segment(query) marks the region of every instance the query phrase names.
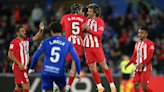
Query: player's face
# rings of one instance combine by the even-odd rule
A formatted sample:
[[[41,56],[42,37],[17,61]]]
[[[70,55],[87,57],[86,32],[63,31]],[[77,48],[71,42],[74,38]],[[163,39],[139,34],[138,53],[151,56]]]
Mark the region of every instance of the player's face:
[[[21,38],[22,37],[25,38],[26,36],[26,32],[24,28],[20,28],[19,30],[19,34]]]
[[[146,31],[141,29],[139,29],[138,34],[138,38],[139,36],[140,40],[142,40],[148,37],[146,36],[148,35]]]
[[[88,13],[87,11],[88,17],[88,18],[92,18],[94,16],[94,12],[92,8],[88,8]]]
[[[84,13],[82,8],[80,11],[78,11],[79,14],[84,16]]]

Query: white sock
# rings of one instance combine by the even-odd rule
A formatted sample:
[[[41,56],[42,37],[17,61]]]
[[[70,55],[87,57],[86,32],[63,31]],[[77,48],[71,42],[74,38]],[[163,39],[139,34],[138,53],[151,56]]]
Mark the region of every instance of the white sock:
[[[70,89],[70,87],[72,86],[68,85],[67,84],[66,89]]]
[[[111,84],[110,82],[110,87],[115,87],[115,85],[113,81]]]
[[[99,84],[97,84],[97,88],[102,88],[103,87],[101,83]]]

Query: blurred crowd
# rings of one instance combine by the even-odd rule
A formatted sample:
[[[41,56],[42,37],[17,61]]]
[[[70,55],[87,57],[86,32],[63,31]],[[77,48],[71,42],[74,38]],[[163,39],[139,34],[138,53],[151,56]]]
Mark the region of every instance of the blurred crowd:
[[[101,38],[102,40],[102,44],[106,59],[106,61],[113,74],[117,74],[120,73],[120,63],[123,59],[122,56],[125,55],[131,57],[133,53],[134,47],[135,42],[139,41],[139,38],[137,36],[137,32],[140,27],[146,27],[149,32],[148,39],[152,40],[154,42],[155,46],[155,50],[154,55],[152,60],[151,60],[153,68],[152,75],[164,75],[164,62],[164,12],[159,11],[155,6],[152,6],[151,9],[148,9],[145,4],[140,1],[139,0],[137,8],[138,13],[137,14],[133,14],[131,8],[133,5],[130,3],[126,9],[126,14],[122,15],[112,15],[113,10],[109,3],[105,3],[104,6],[101,7],[103,11],[102,12],[101,18],[104,20],[105,24],[105,29],[103,34]],[[16,5],[12,9],[10,8],[6,5],[0,5],[0,73],[12,73],[12,61],[7,57],[8,53],[9,44],[11,40],[13,40],[16,36],[14,32],[15,26],[22,25],[23,25],[26,30],[27,34],[27,37],[31,37],[37,33],[39,27],[39,23],[42,21],[44,22],[45,26],[44,34],[40,40],[36,42],[33,42],[30,46],[30,56],[32,59],[32,56],[37,48],[40,42],[44,39],[50,37],[50,33],[48,28],[48,24],[53,21],[60,21],[63,15],[70,13],[70,9],[69,7],[65,7],[65,5],[61,5],[57,11],[54,11],[53,7],[51,5],[47,6],[45,11],[44,9],[39,7],[39,4],[34,4],[34,8],[31,10],[27,9],[29,8],[24,4],[20,5]],[[40,73],[43,65],[44,55],[43,53],[39,58],[38,62],[35,68],[36,72]],[[89,71],[85,61],[85,57],[84,53],[81,62],[83,72],[88,73]],[[71,70],[70,69],[71,61],[67,61],[69,62],[66,62],[67,71]],[[103,72],[102,71],[98,65],[97,64],[99,72]],[[88,9],[84,9],[85,12]]]

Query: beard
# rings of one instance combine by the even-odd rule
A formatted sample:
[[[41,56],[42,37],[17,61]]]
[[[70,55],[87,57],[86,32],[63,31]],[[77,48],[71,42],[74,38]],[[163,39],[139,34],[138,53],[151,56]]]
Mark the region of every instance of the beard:
[[[25,38],[26,38],[26,35],[21,35],[20,33],[20,37]]]

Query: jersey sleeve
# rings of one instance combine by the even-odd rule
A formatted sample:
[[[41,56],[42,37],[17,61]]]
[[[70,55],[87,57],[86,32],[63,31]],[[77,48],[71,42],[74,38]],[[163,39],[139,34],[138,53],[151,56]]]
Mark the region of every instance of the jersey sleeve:
[[[70,44],[69,51],[71,55],[74,59],[75,60],[76,70],[77,74],[80,74],[81,66],[79,57],[72,43],[70,41]]]
[[[104,21],[103,20],[99,20],[97,23],[97,31],[95,31],[91,29],[89,29],[89,33],[92,33],[90,34],[94,35],[98,37],[101,37],[103,33],[105,25],[104,27]]]
[[[65,31],[65,19],[66,19],[64,15],[63,17],[60,22],[60,23],[62,26],[63,31]]]
[[[135,43],[134,51],[132,56],[128,64],[126,65],[131,65],[129,64],[134,63],[137,58],[137,49],[136,51],[137,45]]]
[[[154,51],[155,46],[153,42],[151,42],[148,48],[148,50],[153,50]]]
[[[11,51],[15,52],[16,49],[18,45],[16,41],[14,39],[12,42],[11,40],[9,47],[9,51]]]
[[[44,42],[43,40],[40,44],[40,45],[37,50],[34,54],[32,58],[32,60],[31,64],[30,69],[34,69],[35,64],[36,65],[38,57],[41,55],[44,50],[45,50]]]
[[[29,38],[29,43],[32,43],[33,41],[32,37]]]

